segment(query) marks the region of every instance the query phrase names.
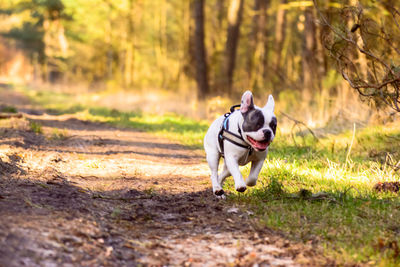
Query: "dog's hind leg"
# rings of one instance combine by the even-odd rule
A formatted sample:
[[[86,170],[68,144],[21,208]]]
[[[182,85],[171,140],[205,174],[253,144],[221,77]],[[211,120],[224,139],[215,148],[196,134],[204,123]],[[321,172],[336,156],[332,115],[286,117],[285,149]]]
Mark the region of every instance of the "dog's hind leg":
[[[213,193],[217,196],[221,196],[224,195],[224,192],[219,182],[218,181],[218,167],[219,163],[220,155],[219,153],[214,153],[210,152],[212,153],[207,153],[207,161],[209,165],[211,172],[211,180],[213,189]]]
[[[224,166],[222,171],[218,176],[218,182],[221,186],[222,188],[225,179],[231,175],[228,169],[226,164],[224,162]]]

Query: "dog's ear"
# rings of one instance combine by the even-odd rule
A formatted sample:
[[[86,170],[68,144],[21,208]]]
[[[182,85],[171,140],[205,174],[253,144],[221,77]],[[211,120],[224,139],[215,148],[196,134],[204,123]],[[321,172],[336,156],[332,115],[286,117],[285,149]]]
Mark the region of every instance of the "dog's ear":
[[[274,113],[274,108],[275,104],[274,99],[272,95],[269,95],[268,101],[267,102],[264,108],[265,110],[270,112],[273,113]]]
[[[252,94],[250,91],[246,91],[243,95],[241,101],[240,111],[243,113],[245,113],[249,111],[250,110],[254,109],[253,95]]]

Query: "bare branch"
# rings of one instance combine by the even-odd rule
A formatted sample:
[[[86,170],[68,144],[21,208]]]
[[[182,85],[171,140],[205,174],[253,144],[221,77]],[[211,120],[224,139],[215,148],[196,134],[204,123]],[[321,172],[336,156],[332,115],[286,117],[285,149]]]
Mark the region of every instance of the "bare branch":
[[[375,102],[378,108],[383,103],[400,113],[400,66],[394,65],[398,62],[393,59],[393,55],[400,55],[400,48],[397,44],[400,27],[398,20],[400,13],[395,7],[377,0],[376,5],[382,5],[391,13],[393,22],[384,21],[378,21],[374,14],[369,13],[359,6],[355,7],[350,6],[340,9],[340,14],[345,15],[345,23],[351,17],[355,19],[356,23],[351,27],[351,31],[346,26],[334,26],[327,18],[318,6],[317,0],[313,0],[314,5],[320,18],[320,24],[326,27],[330,33],[325,33],[323,41],[323,45],[329,52],[331,57],[336,60],[339,69],[343,77],[348,83],[352,87],[362,96]],[[396,27],[389,27],[391,22]]]
[[[392,16],[395,23],[395,24],[400,31],[400,25],[396,18],[396,14],[400,16],[400,13],[395,7],[391,6],[387,5],[389,4],[384,4],[386,9],[390,12]]]
[[[319,139],[311,129],[303,122],[296,119],[295,119],[287,114],[283,112],[280,112],[280,114],[288,118],[288,119],[293,121],[294,123],[293,128],[292,126],[292,130],[293,130],[295,126],[299,124],[305,126],[309,132],[313,135],[314,138],[318,143]]]
[[[316,0],[313,0],[315,6],[318,13],[323,21],[325,26],[327,26],[339,37],[343,40],[351,44],[357,48],[360,52],[374,59],[379,62],[383,65],[388,69],[390,70],[391,68],[382,60],[371,52],[367,51],[359,46],[356,41],[350,38],[344,36],[335,28],[328,22],[326,18],[322,13],[318,7]]]

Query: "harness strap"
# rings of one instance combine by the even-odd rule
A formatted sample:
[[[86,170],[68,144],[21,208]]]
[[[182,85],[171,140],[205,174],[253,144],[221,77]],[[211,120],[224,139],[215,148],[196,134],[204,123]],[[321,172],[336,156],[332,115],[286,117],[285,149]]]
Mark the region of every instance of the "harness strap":
[[[250,146],[239,136],[229,131],[225,130],[224,130],[222,134],[222,137],[227,140],[236,145],[245,148],[250,148]]]
[[[239,104],[231,106],[230,111],[231,112],[226,114],[225,113],[225,117],[227,114],[229,114],[229,115],[235,111],[235,108],[239,107],[242,105]]]
[[[244,141],[244,140],[241,133],[240,127],[238,125],[238,131],[240,135],[238,135],[228,130],[229,128],[229,116],[234,112],[236,107],[240,107],[240,105],[235,105],[230,108],[230,112],[229,112],[225,114],[225,118],[221,126],[221,129],[218,135],[218,140],[220,149],[220,153],[224,156],[224,146],[223,141],[226,140],[240,147],[245,148],[249,150],[248,155],[250,155],[252,151],[252,147]]]

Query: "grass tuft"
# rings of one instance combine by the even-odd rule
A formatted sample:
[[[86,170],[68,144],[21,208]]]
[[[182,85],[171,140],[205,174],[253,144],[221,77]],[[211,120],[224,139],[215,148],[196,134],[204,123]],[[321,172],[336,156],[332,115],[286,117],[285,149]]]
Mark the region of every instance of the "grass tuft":
[[[66,140],[69,136],[67,130],[65,129],[62,130],[57,128],[54,128],[52,131],[50,138],[52,140],[60,140],[58,141]]]
[[[29,124],[30,130],[37,134],[42,134],[43,132],[42,126],[39,122],[31,121]]]
[[[18,111],[16,107],[12,106],[4,106],[0,107],[0,112],[11,113],[17,113]]]

